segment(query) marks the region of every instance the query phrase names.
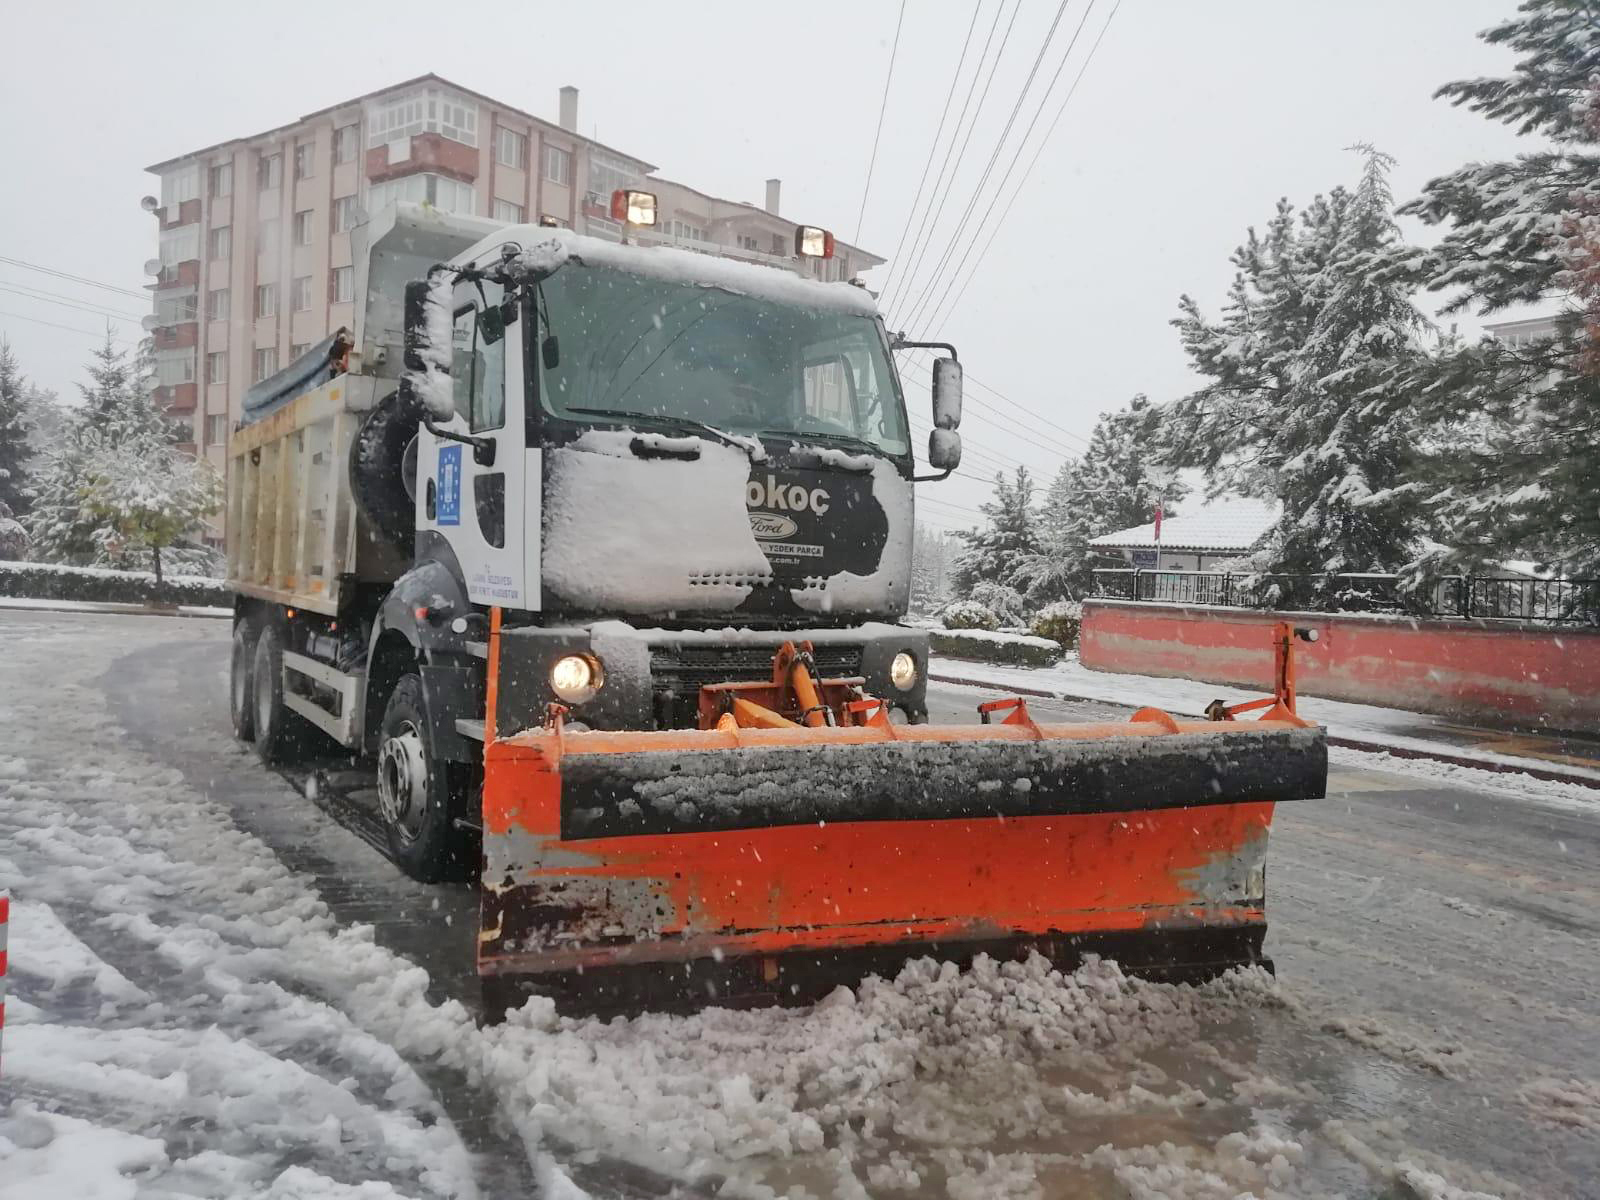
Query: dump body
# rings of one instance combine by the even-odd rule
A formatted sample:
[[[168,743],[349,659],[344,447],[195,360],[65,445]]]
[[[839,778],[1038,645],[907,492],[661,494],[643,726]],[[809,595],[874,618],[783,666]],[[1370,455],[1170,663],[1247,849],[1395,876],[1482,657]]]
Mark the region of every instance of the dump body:
[[[363,419],[375,406],[383,380],[345,374],[295,398],[266,417],[240,430],[230,439],[227,508],[227,575],[230,586],[241,595],[330,615],[340,611],[341,589],[356,580],[393,581],[408,563],[370,529],[353,499],[349,466],[351,446]]]

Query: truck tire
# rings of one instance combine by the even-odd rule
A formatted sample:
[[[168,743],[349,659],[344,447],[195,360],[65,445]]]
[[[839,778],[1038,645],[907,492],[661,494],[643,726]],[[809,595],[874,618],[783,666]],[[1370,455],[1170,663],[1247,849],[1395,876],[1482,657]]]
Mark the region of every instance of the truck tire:
[[[456,764],[434,761],[427,734],[428,724],[421,678],[410,672],[399,679],[388,700],[380,728],[377,758],[379,797],[391,858],[412,878],[425,883],[464,878],[469,874],[466,838],[454,823],[465,793],[465,772]]]
[[[305,720],[286,706],[283,699],[282,659],[284,636],[277,624],[269,623],[262,628],[256,642],[251,666],[253,739],[257,753],[263,762],[270,765],[285,765],[303,758],[307,753],[311,728]]]
[[[229,700],[231,722],[236,739],[245,742],[253,742],[255,731],[254,715],[253,662],[259,632],[255,622],[248,618],[242,618],[236,623],[233,631],[230,667]]]

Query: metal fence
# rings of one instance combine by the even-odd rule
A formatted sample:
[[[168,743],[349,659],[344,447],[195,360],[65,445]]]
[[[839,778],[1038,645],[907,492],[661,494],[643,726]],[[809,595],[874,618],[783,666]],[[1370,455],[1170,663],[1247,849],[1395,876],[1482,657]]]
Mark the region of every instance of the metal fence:
[[[1600,579],[1536,579],[1520,577],[1449,576],[1418,589],[1404,590],[1398,577],[1386,574],[1338,574],[1328,575],[1240,574],[1139,569],[1096,569],[1096,595],[1109,598],[1283,610],[1398,613],[1420,616],[1482,618],[1600,625]]]

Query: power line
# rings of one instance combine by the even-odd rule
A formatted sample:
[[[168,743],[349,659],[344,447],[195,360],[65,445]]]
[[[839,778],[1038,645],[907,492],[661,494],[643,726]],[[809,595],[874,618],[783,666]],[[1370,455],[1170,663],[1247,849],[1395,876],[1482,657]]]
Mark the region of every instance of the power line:
[[[54,298],[49,294],[29,289],[14,287],[0,284],[0,291],[10,293],[33,301],[49,303],[101,316],[120,322],[137,324],[141,318],[119,313],[99,306],[78,303],[68,299]]]
[[[148,293],[125,288],[17,259],[0,256],[0,262],[79,283],[135,297],[145,301],[149,299]]]
[[[903,324],[912,329],[932,297],[937,294],[937,288],[976,209],[978,202],[1008,139],[1052,43],[1070,0],[1061,0],[1056,14],[981,175],[972,193],[942,256],[922,291],[912,303],[912,313]],[[1027,130],[1018,144],[1011,166],[995,190],[996,197],[1004,188],[1005,182],[1059,78],[1088,16],[1088,8],[1062,57]]]
[[[1015,418],[996,412],[991,405],[979,402],[969,397],[966,401],[971,407],[989,414],[990,419],[1009,428],[1013,433],[1032,440],[1039,449],[1065,457],[1075,457],[1082,452],[1078,448],[1067,446],[1052,436],[1040,430],[1022,427]],[[1048,423],[1044,417],[1030,411],[1029,415]],[[1015,408],[1022,406],[1008,400]],[[1083,441],[1078,435],[1068,434]],[[907,364],[916,365],[922,370],[920,364]],[[971,381],[978,384],[976,379]]]
[[[981,252],[961,284],[940,306],[930,324],[939,330],[958,305],[973,277],[984,260],[999,231],[1004,228],[1011,209],[1025,187],[1026,183],[1093,59],[1120,6],[1121,0],[1117,1],[1088,52],[1079,70],[1056,112],[1043,138],[1038,144],[1030,161],[1019,180],[998,221],[992,228]]]
[[[35,324],[96,337],[108,337],[107,331],[95,331],[44,320],[22,314],[0,311],[0,317],[6,317],[28,321]],[[112,337],[112,342],[120,342],[124,339]]]
[[[931,201],[907,255],[910,265],[897,276],[894,272],[901,267],[899,263],[893,264],[883,291],[885,307],[888,297],[895,288],[903,288],[914,276],[926,251],[926,243],[919,254],[918,246],[926,235],[930,237],[942,213],[949,191],[942,190],[946,174],[961,128],[971,104],[978,77],[983,72],[983,63],[1004,10],[1004,4],[1002,0],[998,5],[973,78],[969,85],[967,95],[935,182],[933,193],[941,198],[936,211]],[[991,66],[970,125],[956,157],[955,174],[959,173],[960,165],[987,98],[997,67],[1002,57],[1020,8],[1020,0],[1016,0],[1011,18]]]
[[[902,226],[899,241],[890,260],[892,265],[888,278],[892,278],[894,271],[898,265],[907,234],[915,218],[938,146],[961,73],[981,8],[981,1],[976,4],[956,67],[953,73],[938,125],[926,159],[919,183],[906,219]],[[932,197],[928,202],[931,208]]]
[[[867,173],[854,241],[859,244],[862,225],[878,149],[897,52],[899,39],[907,0],[901,0],[900,9],[880,106],[880,111]]]

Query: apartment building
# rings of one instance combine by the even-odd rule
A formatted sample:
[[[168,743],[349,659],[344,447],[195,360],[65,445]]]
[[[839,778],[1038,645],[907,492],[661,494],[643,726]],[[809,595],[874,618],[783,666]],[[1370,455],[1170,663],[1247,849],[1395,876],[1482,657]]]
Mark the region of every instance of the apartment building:
[[[886,260],[840,242],[832,261],[793,258],[794,223],[779,216],[780,181],[767,180],[764,205],[726,201],[653,175],[653,164],[578,133],[578,89],[562,87],[555,123],[430,74],[311,113],[285,126],[192,152],[148,167],[160,180],[159,197],[145,201],[159,222],[159,254],[150,264],[158,396],[173,414],[192,420],[193,448],[225,471],[224,449],[246,389],[342,325],[353,325],[355,300],[350,230],[368,214],[395,200],[426,201],[444,209],[511,222],[544,221],[615,241],[622,231],[608,214],[613,189],[643,186],[659,196],[661,225],[638,240],[761,262],[828,279],[848,279]]]

